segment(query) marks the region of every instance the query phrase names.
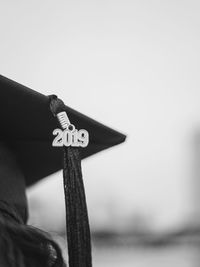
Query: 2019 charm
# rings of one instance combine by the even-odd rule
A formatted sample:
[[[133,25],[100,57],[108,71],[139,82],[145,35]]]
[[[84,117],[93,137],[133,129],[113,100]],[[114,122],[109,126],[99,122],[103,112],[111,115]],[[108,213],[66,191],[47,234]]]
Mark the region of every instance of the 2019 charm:
[[[57,147],[68,146],[81,147],[85,147],[88,145],[89,141],[89,132],[84,129],[77,130],[73,124],[71,124],[67,115],[66,112],[61,112],[57,114],[57,117],[59,121],[62,128],[63,129],[58,129],[58,128],[53,131],[53,135],[57,135],[56,136],[53,141],[52,146]]]
[[[59,129],[55,129],[53,132],[53,135],[57,135],[56,136],[53,141],[52,145],[55,147],[68,146],[73,146],[78,147],[76,146],[85,147],[88,145],[89,141],[89,135],[87,131],[83,129],[79,130],[75,129],[73,132],[67,129],[63,130]]]

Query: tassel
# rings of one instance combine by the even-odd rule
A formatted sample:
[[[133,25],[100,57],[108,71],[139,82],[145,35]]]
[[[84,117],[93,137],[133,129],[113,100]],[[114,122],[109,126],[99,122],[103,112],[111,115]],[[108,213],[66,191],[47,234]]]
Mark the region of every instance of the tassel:
[[[64,191],[65,195],[66,217],[67,242],[68,244],[69,267],[92,267],[91,246],[91,242],[90,231],[87,208],[83,181],[81,167],[81,160],[78,148],[69,146],[70,147],[63,147],[64,152],[63,173]],[[49,96],[50,100],[50,109],[55,117],[59,112],[63,112],[66,109],[64,103],[54,95]]]

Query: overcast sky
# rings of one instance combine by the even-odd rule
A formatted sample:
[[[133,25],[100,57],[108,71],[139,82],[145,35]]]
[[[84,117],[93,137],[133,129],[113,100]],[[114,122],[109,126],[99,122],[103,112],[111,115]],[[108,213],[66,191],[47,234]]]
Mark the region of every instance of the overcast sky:
[[[141,214],[148,217],[150,225],[157,228],[168,229],[188,220],[198,207],[194,204],[192,195],[195,178],[193,174],[194,136],[200,127],[200,84],[199,75],[200,55],[199,51],[200,43],[200,1],[170,0],[166,1],[132,0],[67,1],[61,0],[57,1],[47,0],[21,1],[2,0],[0,10],[0,73],[45,94],[57,94],[68,105],[128,135],[126,143],[95,156],[82,163],[92,226],[101,228],[110,223],[114,217],[121,227],[132,214]],[[30,192],[30,199],[41,199],[41,211],[50,211],[61,222],[63,218],[59,208],[64,209],[61,182],[61,173],[54,178]],[[51,202],[50,210],[46,206],[47,200]]]

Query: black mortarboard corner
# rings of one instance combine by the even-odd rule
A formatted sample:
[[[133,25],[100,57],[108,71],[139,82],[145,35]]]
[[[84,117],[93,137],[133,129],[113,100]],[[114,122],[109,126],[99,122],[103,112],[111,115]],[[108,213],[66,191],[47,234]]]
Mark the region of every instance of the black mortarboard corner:
[[[69,267],[92,267],[91,254],[90,233],[83,181],[81,170],[81,159],[85,158],[98,152],[121,143],[126,140],[124,135],[76,111],[68,107],[59,99],[54,95],[50,96],[46,96],[30,89],[7,78],[0,76],[0,97],[1,101],[0,110],[0,115],[1,129],[0,136],[13,150],[24,173],[26,185],[29,186],[43,178],[63,168],[64,185],[66,208],[67,237],[68,243]],[[53,137],[52,133],[55,128],[63,128],[56,116],[56,114],[65,111],[70,121],[78,129],[86,129],[89,133],[89,143],[87,147],[83,148],[70,146],[61,148],[52,146]]]

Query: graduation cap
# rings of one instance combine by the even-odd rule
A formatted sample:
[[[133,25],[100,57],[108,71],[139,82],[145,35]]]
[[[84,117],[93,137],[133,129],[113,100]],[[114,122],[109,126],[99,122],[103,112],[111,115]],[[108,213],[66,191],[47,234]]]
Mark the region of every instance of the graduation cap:
[[[67,106],[59,99],[54,95],[50,96],[46,96],[11,80],[0,75],[0,97],[1,101],[0,110],[0,117],[1,127],[0,136],[3,141],[11,147],[24,174],[26,186],[29,186],[49,175],[63,168],[66,209],[67,237],[68,241],[69,267],[87,267],[91,266],[91,254],[90,235],[85,195],[81,171],[81,160],[110,147],[121,143],[125,141],[125,135],[118,132],[90,118]],[[65,142],[76,138],[80,130],[80,142],[77,148],[72,143],[70,147],[63,144],[59,147],[52,146],[53,137],[52,133],[56,128],[60,128],[65,134]],[[89,144],[84,144],[84,133],[89,133]],[[70,131],[77,134],[69,136]],[[81,131],[83,128],[86,132]]]

